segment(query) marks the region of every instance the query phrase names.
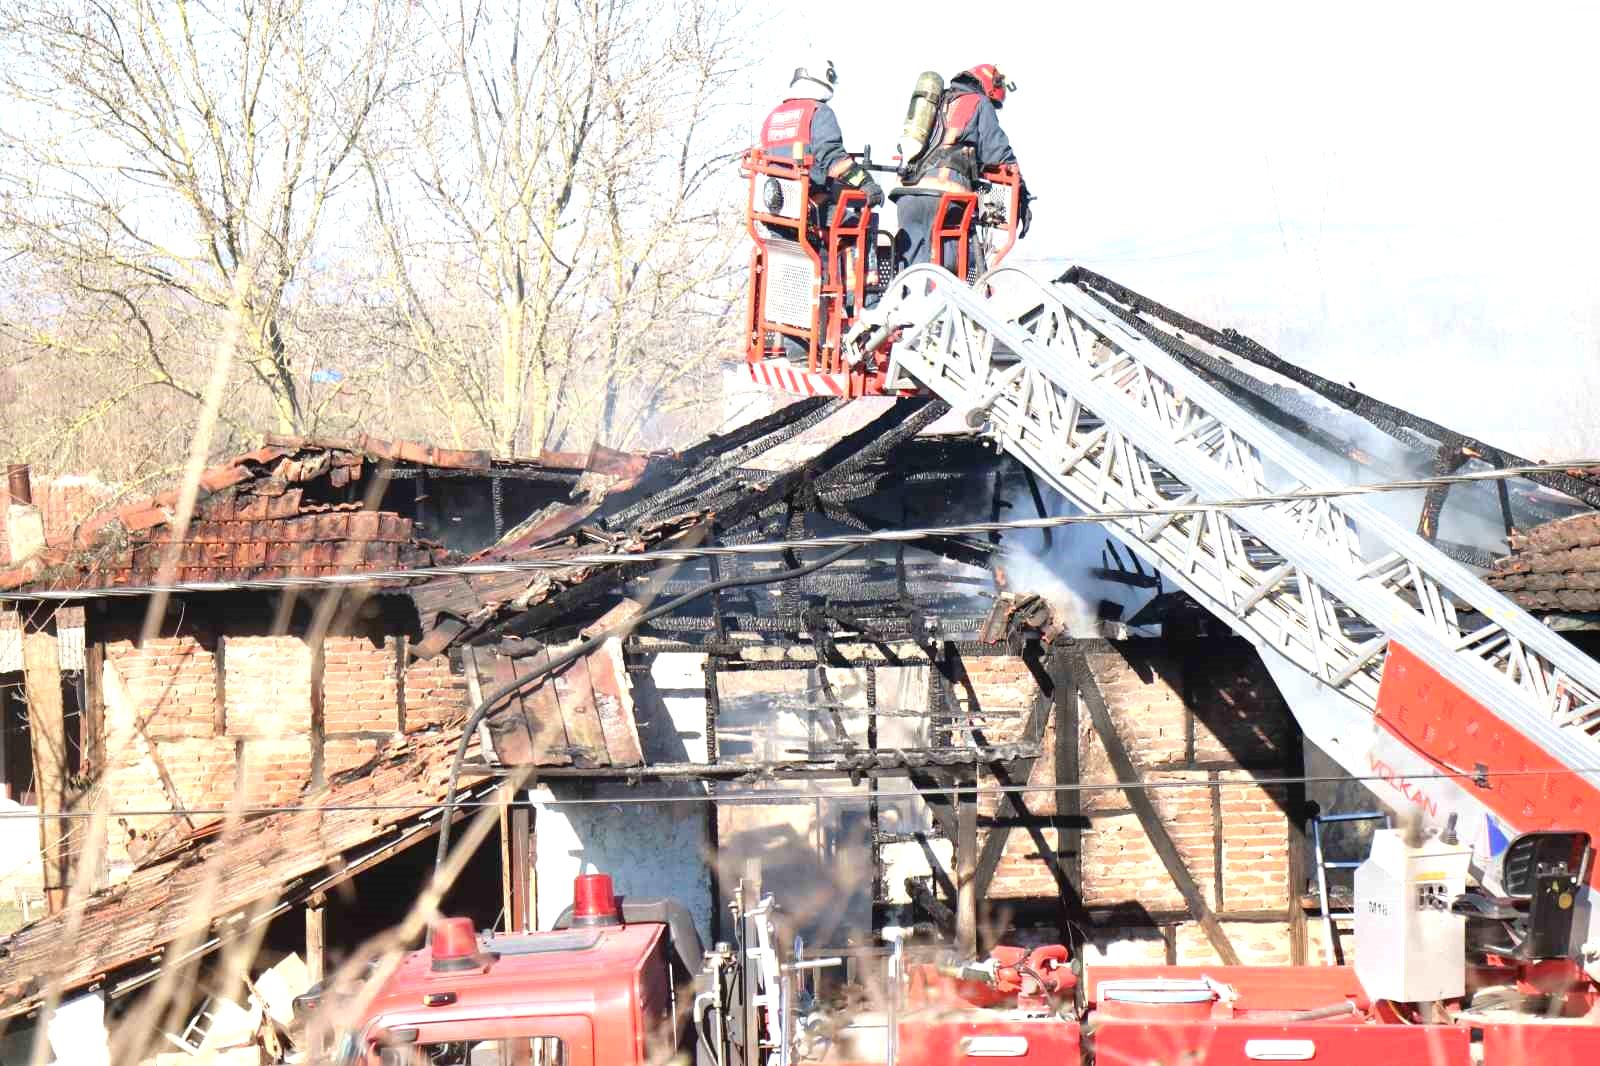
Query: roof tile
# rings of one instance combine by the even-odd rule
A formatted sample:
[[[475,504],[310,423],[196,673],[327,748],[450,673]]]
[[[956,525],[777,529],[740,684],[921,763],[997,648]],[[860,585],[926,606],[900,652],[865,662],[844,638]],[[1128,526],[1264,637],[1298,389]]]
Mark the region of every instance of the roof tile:
[[[362,511],[348,516],[348,537],[357,540],[373,540],[379,537],[381,530],[381,515],[375,511]]]
[[[83,548],[87,548],[93,545],[99,533],[112,523],[118,521],[117,515],[109,510],[89,517],[79,524],[75,535],[76,543]]]
[[[282,495],[270,501],[267,510],[268,517],[275,518],[287,518],[295,516],[298,512],[303,490],[297,488],[289,490]]]
[[[214,493],[241,483],[252,476],[250,471],[243,465],[230,462],[206,470],[201,474],[200,485],[206,493]]]
[[[141,532],[166,523],[168,519],[167,513],[159,507],[148,506],[121,510],[116,515],[130,532]]]

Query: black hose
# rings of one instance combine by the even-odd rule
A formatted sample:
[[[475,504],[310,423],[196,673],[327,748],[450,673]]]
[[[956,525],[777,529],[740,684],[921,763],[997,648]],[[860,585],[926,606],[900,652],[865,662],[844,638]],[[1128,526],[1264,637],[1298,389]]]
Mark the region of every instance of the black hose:
[[[1360,1013],[1360,1009],[1355,1002],[1347,1000],[1341,1003],[1311,1009],[1284,1011],[1250,1011],[1250,1018],[1264,1023],[1281,1024],[1322,1020]]]
[[[862,545],[850,544],[830,553],[811,563],[770,573],[723,579],[699,586],[579,644],[527,675],[515,679],[490,692],[473,710],[463,727],[460,742],[452,764],[442,810],[436,859],[436,871],[443,866],[447,855],[458,779],[472,734],[491,708],[508,697],[533,685],[600,647],[607,640],[625,636],[641,625],[703,596],[729,588],[769,584],[803,577],[837,561],[858,549]]]

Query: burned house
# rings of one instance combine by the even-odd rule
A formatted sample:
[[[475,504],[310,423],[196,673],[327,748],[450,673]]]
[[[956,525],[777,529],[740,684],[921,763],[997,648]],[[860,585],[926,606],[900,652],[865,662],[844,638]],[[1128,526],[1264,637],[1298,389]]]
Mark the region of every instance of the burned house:
[[[74,867],[106,870],[103,890],[12,935],[0,960],[0,1016],[24,1019],[44,1002],[43,964],[77,921],[60,991],[131,996],[169,959],[198,959],[255,929],[285,951],[352,943],[356,914],[335,914],[339,887],[386,868],[382,898],[409,900],[427,877],[426,853],[447,799],[501,803],[500,842],[478,896],[454,901],[486,924],[549,927],[585,865],[611,872],[623,893],[679,897],[710,940],[720,937],[731,886],[750,877],[777,892],[806,943],[870,966],[886,927],[914,928],[970,952],[1004,939],[1064,940],[1092,960],[1289,963],[1334,957],[1323,926],[1308,922],[1306,818],[1362,798],[1307,786],[1307,745],[1262,656],[1091,524],[1003,530],[984,523],[1065,512],[1064,503],[932,400],[799,400],[679,452],[641,457],[602,452],[518,462],[377,441],[278,441],[207,472],[195,521],[180,535],[168,499],[129,508],[5,573],[25,690],[60,690],[65,604],[82,605],[82,686],[76,702],[29,701],[27,720],[42,735],[76,712],[78,761],[34,768],[45,813],[104,796],[114,814],[103,862],[45,831],[46,886]],[[1481,447],[1413,420],[1390,431],[1368,401],[1248,379],[1214,351],[1240,345],[1194,328],[1183,344],[1213,381],[1340,461],[1384,474],[1387,463],[1480,461]],[[1439,493],[1418,500],[1425,531],[1459,557],[1481,552]],[[1565,497],[1524,491],[1505,510],[1556,518]],[[1373,425],[1402,446],[1379,457],[1360,442]],[[467,755],[454,793],[448,771],[460,744]],[[220,880],[199,880],[209,860],[226,857]],[[145,616],[171,585],[157,624]],[[942,528],[909,540],[895,530]]]
[[[305,935],[293,912],[323,913],[335,888],[433,836],[455,742],[471,706],[621,619],[639,624],[494,706],[472,741],[461,795],[473,798],[524,767],[536,780],[508,806],[506,847],[518,871],[483,909],[485,922],[548,926],[582,863],[613,871],[624,892],[671,892],[713,936],[729,884],[753,873],[783,895],[807,941],[868,958],[884,925],[912,925],[977,944],[1026,928],[1126,957],[1287,961],[1308,949],[1292,884],[1293,795],[1254,781],[1298,767],[1298,733],[1251,649],[1181,609],[1152,573],[1091,538],[1096,584],[1166,605],[1169,632],[1109,602],[1074,611],[1038,598],[1013,575],[1028,565],[996,534],[839,549],[743,555],[739,544],[933,525],[1050,507],[1020,467],[943,422],[940,404],[801,402],[681,453],[645,460],[604,454],[524,465],[374,442],[276,442],[210,471],[188,537],[173,536],[168,500],[123,509],[7,577],[21,640],[59,640],[48,619],[81,605],[85,646],[77,763],[59,776],[58,810],[102,797],[113,812],[103,855],[104,889],[87,900],[65,985],[128,997],[178,948],[183,919],[205,911],[195,949],[270,924],[273,937]],[[41,1003],[40,966],[69,914],[59,911],[13,936],[1,965],[0,1010],[19,1018]],[[522,499],[488,548],[427,522],[451,515],[423,486],[474,484],[473,522],[490,500]],[[280,587],[286,579],[417,569],[346,590]],[[79,843],[45,841],[52,888],[87,861]],[[147,606],[165,564],[176,587],[158,626],[145,632]],[[1196,787],[1151,793],[1114,787],[1129,774]],[[1040,563],[1077,529],[1027,533]],[[220,883],[200,890],[206,858],[229,855]],[[246,814],[224,842],[217,832],[237,794]],[[719,546],[734,550],[663,563],[658,553]],[[601,565],[593,557],[647,554],[637,564]],[[335,946],[350,932],[330,917],[323,935]],[[376,797],[404,810],[351,812]],[[580,477],[597,487],[573,500]]]

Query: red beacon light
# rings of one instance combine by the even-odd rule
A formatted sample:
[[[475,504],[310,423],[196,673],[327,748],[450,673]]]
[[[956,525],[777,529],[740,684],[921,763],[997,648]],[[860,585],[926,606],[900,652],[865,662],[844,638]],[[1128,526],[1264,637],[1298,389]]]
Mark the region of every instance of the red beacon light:
[[[612,879],[608,874],[581,874],[575,879],[573,911],[571,921],[573,927],[617,926],[622,924]]]
[[[436,972],[458,972],[483,968],[484,960],[480,953],[477,935],[470,917],[442,918],[433,925],[430,934],[431,969]]]

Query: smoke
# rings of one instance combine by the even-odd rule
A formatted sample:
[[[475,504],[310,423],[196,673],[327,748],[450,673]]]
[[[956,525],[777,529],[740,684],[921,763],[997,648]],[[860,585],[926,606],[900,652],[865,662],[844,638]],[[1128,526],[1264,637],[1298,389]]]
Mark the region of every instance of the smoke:
[[[1080,523],[1053,528],[1048,545],[1041,531],[1013,531],[1001,540],[1006,590],[1041,596],[1054,607],[1073,637],[1091,638],[1104,635],[1104,622],[1130,619],[1162,589],[1169,591],[1176,587],[1164,578],[1160,587],[1141,587],[1101,576],[1106,572],[1124,572],[1135,576],[1131,552],[1099,524]],[[1048,486],[1041,487],[1047,513],[1054,518],[1084,513]],[[1156,574],[1151,565],[1141,560],[1139,565],[1144,575]]]

